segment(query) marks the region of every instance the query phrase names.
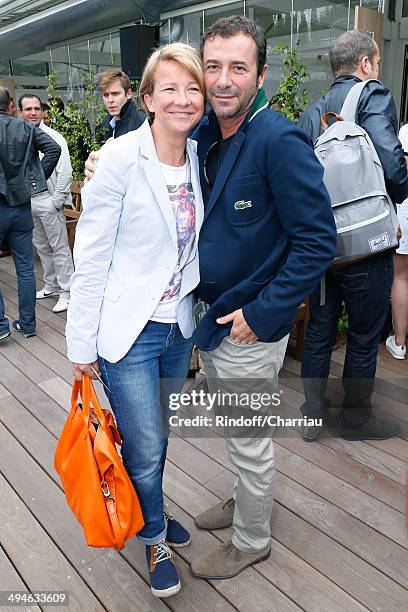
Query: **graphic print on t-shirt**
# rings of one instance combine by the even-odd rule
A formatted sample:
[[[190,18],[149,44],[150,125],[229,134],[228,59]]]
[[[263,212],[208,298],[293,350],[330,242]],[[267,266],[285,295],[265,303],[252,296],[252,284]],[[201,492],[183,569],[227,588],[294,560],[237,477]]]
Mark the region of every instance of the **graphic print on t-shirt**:
[[[190,249],[185,250],[192,244],[195,231],[195,201],[193,189],[191,182],[175,185],[167,185],[167,189],[175,218],[178,243],[178,265],[161,300],[165,301],[173,299],[179,292],[181,281],[181,270],[185,264],[190,253]]]

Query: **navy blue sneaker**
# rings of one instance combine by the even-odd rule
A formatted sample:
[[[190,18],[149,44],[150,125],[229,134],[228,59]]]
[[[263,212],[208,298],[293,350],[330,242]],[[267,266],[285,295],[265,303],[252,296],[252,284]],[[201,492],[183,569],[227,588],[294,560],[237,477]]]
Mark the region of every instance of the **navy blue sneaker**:
[[[170,546],[174,548],[181,548],[189,545],[191,541],[191,537],[188,531],[171,515],[166,511],[164,511],[164,521],[167,527],[166,543]]]
[[[27,338],[33,337],[37,335],[36,334],[35,332],[24,332],[21,328],[20,324],[18,320],[16,320],[12,322],[12,329],[16,331],[21,332],[24,337]]]
[[[167,597],[175,594],[179,592],[181,586],[178,574],[172,558],[172,554],[164,540],[155,545],[146,545],[146,557],[152,594],[157,597]]]

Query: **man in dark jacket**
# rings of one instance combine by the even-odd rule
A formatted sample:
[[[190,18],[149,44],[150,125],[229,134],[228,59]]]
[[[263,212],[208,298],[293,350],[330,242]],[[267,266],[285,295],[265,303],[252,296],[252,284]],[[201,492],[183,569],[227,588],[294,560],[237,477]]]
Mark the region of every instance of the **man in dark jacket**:
[[[32,239],[33,223],[31,212],[31,196],[47,190],[46,179],[49,178],[59,159],[61,150],[58,144],[41,130],[7,114],[7,109],[10,102],[10,95],[6,87],[0,87],[0,244],[7,236],[17,273],[19,308],[19,319],[13,322],[12,327],[27,337],[35,335],[35,312],[36,290],[34,269]],[[10,336],[9,322],[5,315],[4,302],[0,291],[0,341]],[[43,157],[41,162],[38,155],[41,150]]]
[[[373,416],[371,400],[380,335],[388,312],[393,274],[393,250],[392,249],[339,269],[329,269],[326,274],[324,300],[319,288],[310,297],[310,315],[302,363],[302,375],[306,400],[302,408],[303,415],[324,417],[326,426],[332,424],[328,401],[325,396],[330,366],[332,346],[336,336],[338,318],[344,301],[348,317],[347,347],[343,375],[343,384],[345,392],[341,414],[341,435],[347,439],[383,439],[395,435],[399,429],[398,423]],[[330,62],[335,79],[328,92],[306,110],[298,123],[315,141],[322,132],[319,119],[325,112],[332,111],[339,114],[347,94],[355,83],[371,79],[378,79],[380,56],[377,45],[369,34],[357,31],[350,31],[341,35],[335,42],[330,54]],[[398,125],[395,106],[391,93],[378,81],[372,81],[364,88],[357,108],[356,121],[369,134],[382,164],[388,193],[394,202],[401,203],[408,194],[408,175],[402,148],[397,137]],[[317,438],[323,427],[304,427],[303,436],[310,441]]]
[[[117,69],[108,69],[100,74],[98,81],[98,85],[105,105],[108,111],[108,113],[103,122],[104,131],[101,140],[102,143],[111,137],[116,138],[138,128],[143,123],[146,118],[145,114],[138,110],[132,99],[132,91],[130,81],[128,75],[122,71]]]
[[[259,27],[245,17],[233,16],[218,20],[203,34],[202,47],[207,98],[213,109],[198,128],[197,147],[205,212],[199,240],[200,284],[198,291],[205,312],[194,334],[194,340],[200,350],[210,392],[215,398],[219,388],[223,393],[220,404],[234,392],[241,388],[243,403],[247,394],[253,397],[262,390],[268,397],[276,386],[289,335],[299,304],[314,288],[335,255],[336,239],[335,225],[328,195],[322,181],[323,169],[313,152],[309,138],[281,114],[268,108],[268,101],[262,88],[266,73],[266,41]],[[198,527],[211,530],[232,526],[231,540],[203,554],[192,562],[191,570],[194,576],[202,578],[227,578],[235,576],[246,567],[266,559],[270,553],[270,520],[273,502],[275,473],[271,431],[266,425],[264,403],[263,426],[233,431],[228,425],[225,433],[229,458],[237,475],[233,497],[200,513],[194,521]],[[239,401],[231,407],[232,416],[239,417],[244,405]],[[256,409],[247,415],[251,424]]]

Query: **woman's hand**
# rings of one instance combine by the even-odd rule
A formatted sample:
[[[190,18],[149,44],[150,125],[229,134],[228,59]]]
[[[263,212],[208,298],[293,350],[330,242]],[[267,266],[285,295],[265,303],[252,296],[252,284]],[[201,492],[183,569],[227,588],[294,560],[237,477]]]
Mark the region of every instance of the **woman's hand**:
[[[74,377],[77,381],[81,381],[83,374],[87,375],[90,379],[97,380],[100,373],[98,362],[99,361],[95,361],[95,362],[87,364],[72,363],[72,369]],[[98,377],[92,369],[92,368],[98,373]]]

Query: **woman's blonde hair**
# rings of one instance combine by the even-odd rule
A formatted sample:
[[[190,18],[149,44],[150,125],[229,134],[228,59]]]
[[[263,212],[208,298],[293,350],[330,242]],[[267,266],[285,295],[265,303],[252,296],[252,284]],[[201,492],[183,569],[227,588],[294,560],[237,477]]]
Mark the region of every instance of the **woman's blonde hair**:
[[[192,47],[184,43],[176,42],[159,47],[151,54],[144,69],[139,90],[139,96],[140,104],[150,117],[151,114],[146,106],[143,98],[145,94],[152,95],[155,83],[155,72],[160,62],[172,60],[177,62],[187,70],[198,84],[203,95],[205,95],[204,77],[202,60],[198,52]]]

